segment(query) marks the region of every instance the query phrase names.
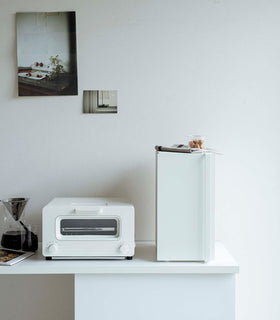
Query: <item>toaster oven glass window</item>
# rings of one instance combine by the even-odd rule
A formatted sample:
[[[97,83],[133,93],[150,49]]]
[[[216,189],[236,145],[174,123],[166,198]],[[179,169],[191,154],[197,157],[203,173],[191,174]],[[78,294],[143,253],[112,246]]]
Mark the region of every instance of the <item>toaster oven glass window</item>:
[[[60,229],[61,234],[65,236],[80,235],[106,235],[117,236],[118,232],[118,224],[116,219],[65,219],[61,220]]]

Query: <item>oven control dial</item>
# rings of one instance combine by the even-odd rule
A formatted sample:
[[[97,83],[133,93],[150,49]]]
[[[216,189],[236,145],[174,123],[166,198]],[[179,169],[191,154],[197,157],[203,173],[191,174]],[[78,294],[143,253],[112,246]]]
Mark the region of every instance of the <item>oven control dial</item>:
[[[130,252],[130,248],[129,244],[124,243],[124,244],[121,245],[119,249],[120,249],[121,254],[126,255],[128,255]]]
[[[57,245],[53,243],[54,244],[50,244],[47,248],[48,252],[52,254],[56,252],[58,248],[58,246]]]

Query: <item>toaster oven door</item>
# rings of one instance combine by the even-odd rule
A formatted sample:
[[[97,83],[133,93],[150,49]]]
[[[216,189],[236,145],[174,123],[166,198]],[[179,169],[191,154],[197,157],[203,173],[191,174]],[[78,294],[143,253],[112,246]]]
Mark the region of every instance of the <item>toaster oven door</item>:
[[[87,216],[83,217],[63,216],[57,218],[56,225],[56,235],[58,239],[63,240],[87,240],[100,239],[104,240],[106,239],[110,240],[118,238],[120,233],[120,223],[118,217],[95,217],[97,216],[91,217]]]

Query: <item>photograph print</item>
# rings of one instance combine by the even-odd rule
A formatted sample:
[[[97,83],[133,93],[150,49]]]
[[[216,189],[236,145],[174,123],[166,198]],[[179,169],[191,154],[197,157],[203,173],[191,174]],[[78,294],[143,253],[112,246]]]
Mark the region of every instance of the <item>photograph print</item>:
[[[97,113],[109,114],[112,113],[117,113],[118,106],[117,97],[117,90],[85,90],[83,93],[83,113],[90,113],[88,114]]]
[[[31,96],[74,95],[78,95],[77,76],[76,35],[76,21],[75,12],[27,12],[16,14],[17,40],[18,81],[18,96]]]

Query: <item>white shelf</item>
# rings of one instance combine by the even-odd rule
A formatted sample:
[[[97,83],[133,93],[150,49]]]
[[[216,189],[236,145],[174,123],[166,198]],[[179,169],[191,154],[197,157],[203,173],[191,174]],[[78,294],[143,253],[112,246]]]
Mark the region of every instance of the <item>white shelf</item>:
[[[239,273],[239,266],[221,243],[216,242],[216,256],[214,260],[207,263],[193,262],[156,262],[156,248],[154,244],[141,243],[136,246],[136,253],[133,260],[65,260],[46,261],[42,255],[40,250],[33,256],[13,266],[0,266],[0,274],[228,274]]]

